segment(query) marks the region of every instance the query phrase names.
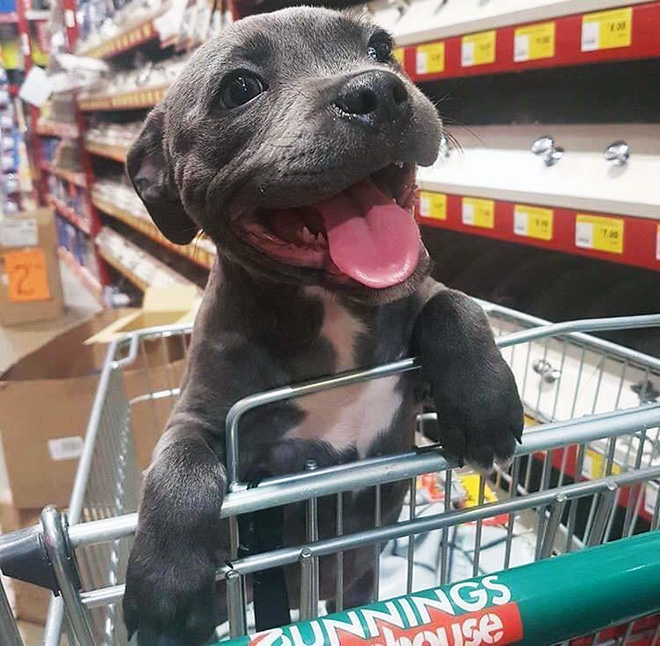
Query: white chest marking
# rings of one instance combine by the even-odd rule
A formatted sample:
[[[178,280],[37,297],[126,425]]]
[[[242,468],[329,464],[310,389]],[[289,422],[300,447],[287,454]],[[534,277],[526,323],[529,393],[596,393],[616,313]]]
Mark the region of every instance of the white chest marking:
[[[312,439],[326,441],[338,450],[356,447],[360,456],[364,457],[378,434],[388,429],[402,402],[402,396],[396,389],[400,377],[394,376],[326,391],[301,398],[296,402],[306,413],[302,423],[286,434],[288,438]],[[327,291],[316,288],[309,288],[309,293],[322,298],[324,305],[324,317],[321,333],[333,346],[337,359],[337,373],[356,368],[354,348],[359,335],[367,332],[364,324],[347,310]]]

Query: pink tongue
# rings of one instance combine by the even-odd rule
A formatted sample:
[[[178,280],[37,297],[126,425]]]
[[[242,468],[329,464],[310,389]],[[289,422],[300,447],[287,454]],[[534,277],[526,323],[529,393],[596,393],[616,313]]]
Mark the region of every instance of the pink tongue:
[[[315,206],[322,216],[327,233],[330,256],[341,272],[369,287],[378,289],[387,287],[403,282],[413,273],[418,263],[419,251],[419,230],[410,213],[393,202],[372,183],[367,180]]]

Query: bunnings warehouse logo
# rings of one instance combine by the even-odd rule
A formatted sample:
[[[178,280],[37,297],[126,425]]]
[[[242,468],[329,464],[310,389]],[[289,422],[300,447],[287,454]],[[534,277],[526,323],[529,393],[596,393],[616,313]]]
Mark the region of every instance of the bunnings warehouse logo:
[[[303,623],[259,633],[250,639],[250,646],[470,646],[514,644],[524,637],[518,604],[511,602],[511,590],[499,582],[496,574],[476,581],[464,581],[449,587],[423,592]]]

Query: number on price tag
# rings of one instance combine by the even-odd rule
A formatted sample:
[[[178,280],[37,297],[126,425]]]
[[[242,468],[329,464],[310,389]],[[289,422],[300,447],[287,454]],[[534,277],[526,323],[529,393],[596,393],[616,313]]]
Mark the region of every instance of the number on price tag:
[[[447,220],[447,202],[445,194],[425,191],[420,191],[420,216],[429,218],[443,220]]]
[[[619,218],[614,218],[598,216],[583,215],[579,214],[576,219],[575,240],[576,247],[598,250],[610,253],[622,254],[624,243],[624,221]]]
[[[398,47],[393,50],[392,54],[394,59],[402,66],[404,65],[404,61],[405,57],[404,52],[404,48],[400,47]]]
[[[584,15],[582,21],[582,28],[581,51],[589,51],[626,47],[630,46],[632,42],[632,7],[589,14]]]
[[[418,75],[444,72],[445,66],[445,46],[444,42],[420,45],[416,49],[416,71]]]
[[[462,222],[467,225],[490,229],[494,229],[494,212],[495,208],[493,200],[470,198],[463,198],[462,203]]]
[[[534,238],[548,241],[553,239],[553,210],[544,208],[535,207],[524,205],[515,205],[514,210],[514,233],[521,236]]]
[[[461,65],[465,67],[488,64],[495,62],[496,54],[496,32],[493,30],[490,31],[477,33],[462,37],[461,45]]]
[[[27,250],[9,252],[4,254],[5,271],[8,278],[8,297],[10,301],[21,302],[45,300],[50,298],[50,293],[45,255],[43,249],[31,249]]]
[[[555,22],[549,22],[517,28],[515,31],[514,44],[514,62],[520,62],[554,57],[555,51]]]

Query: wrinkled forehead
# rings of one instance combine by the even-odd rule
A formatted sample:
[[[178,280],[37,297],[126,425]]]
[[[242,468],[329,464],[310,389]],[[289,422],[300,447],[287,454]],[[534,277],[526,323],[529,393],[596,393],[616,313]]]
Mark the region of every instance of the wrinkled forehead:
[[[219,63],[223,73],[241,68],[259,71],[266,75],[278,72],[289,72],[330,73],[340,71],[365,56],[367,43],[376,28],[366,21],[355,19],[336,12],[322,9],[295,8],[254,16],[237,22],[218,39]]]

